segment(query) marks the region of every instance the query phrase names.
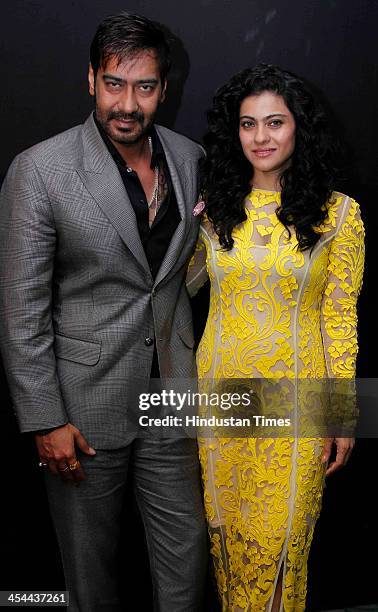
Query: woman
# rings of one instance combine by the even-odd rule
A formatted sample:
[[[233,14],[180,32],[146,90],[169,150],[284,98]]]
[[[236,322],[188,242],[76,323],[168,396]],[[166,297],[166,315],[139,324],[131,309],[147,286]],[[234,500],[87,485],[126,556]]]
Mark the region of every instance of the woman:
[[[295,391],[289,398],[297,415],[300,380],[353,379],[357,349],[356,326],[356,302],[362,281],[364,232],[357,202],[342,194],[333,191],[337,166],[337,148],[321,106],[301,79],[274,66],[261,65],[240,72],[218,91],[209,118],[209,130],[205,140],[207,159],[204,166],[203,189],[205,208],[196,252],[188,271],[188,289],[193,295],[209,275],[211,283],[210,311],[197,356],[199,379],[255,378],[291,381]],[[292,437],[201,438],[200,454],[205,492],[205,502],[218,589],[224,611],[299,611],[305,609],[307,560],[315,523],[319,515],[325,475],[333,472],[346,462],[354,445],[353,438]],[[337,458],[327,469],[332,443],[336,444]]]

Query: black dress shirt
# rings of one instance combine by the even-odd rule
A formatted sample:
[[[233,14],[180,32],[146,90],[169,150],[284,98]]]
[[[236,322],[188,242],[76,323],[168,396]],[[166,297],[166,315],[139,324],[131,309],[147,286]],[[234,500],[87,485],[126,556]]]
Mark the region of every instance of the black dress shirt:
[[[150,131],[152,146],[151,168],[155,168],[158,163],[159,168],[163,169],[167,186],[167,194],[160,206],[150,228],[149,223],[149,215],[147,199],[137,173],[130,168],[119,153],[95,117],[96,125],[119,171],[129,198],[135,212],[139,234],[153,278],[155,278],[163,260],[174,233],[181,218],[164,151],[154,126]]]

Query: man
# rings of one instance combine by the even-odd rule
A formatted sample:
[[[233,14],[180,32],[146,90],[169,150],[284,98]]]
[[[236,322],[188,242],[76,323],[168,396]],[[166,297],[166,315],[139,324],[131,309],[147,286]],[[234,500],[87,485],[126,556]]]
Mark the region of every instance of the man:
[[[184,284],[186,265],[196,239],[199,219],[192,214],[197,198],[198,161],[203,150],[190,140],[154,123],[155,112],[165,96],[169,57],[167,42],[159,26],[142,17],[123,13],[104,20],[95,34],[90,53],[89,92],[95,99],[95,112],[86,122],[23,152],[13,161],[2,189],[0,221],[1,229],[1,347],[14,405],[22,431],[34,433],[40,461],[45,468],[50,507],[60,543],[71,611],[119,610],[115,567],[123,495],[128,471],[133,473],[136,496],[146,530],[156,609],[168,612],[201,610],[206,554],[206,545],[196,444],[192,439],[138,437],[134,423],[136,381],[142,381],[142,391],[148,390],[150,378],[194,376],[193,339],[190,306]]]

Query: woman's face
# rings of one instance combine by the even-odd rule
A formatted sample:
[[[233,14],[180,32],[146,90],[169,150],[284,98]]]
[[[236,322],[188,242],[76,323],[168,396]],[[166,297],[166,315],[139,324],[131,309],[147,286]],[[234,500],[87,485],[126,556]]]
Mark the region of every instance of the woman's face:
[[[253,166],[253,182],[263,188],[266,182],[271,183],[272,179],[277,180],[288,166],[295,147],[295,119],[281,96],[269,91],[265,91],[260,94],[247,96],[242,102],[240,108],[239,135],[241,144],[244,154]]]

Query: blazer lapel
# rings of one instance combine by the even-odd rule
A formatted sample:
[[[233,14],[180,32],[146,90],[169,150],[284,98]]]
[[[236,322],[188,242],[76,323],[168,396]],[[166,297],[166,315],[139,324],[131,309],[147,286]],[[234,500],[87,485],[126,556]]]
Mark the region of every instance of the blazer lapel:
[[[120,236],[123,241],[146,272],[151,276],[150,270],[140,238],[134,211],[124,186],[122,179],[115,163],[107,149],[95,125],[92,114],[83,126],[83,134],[84,154],[83,167],[77,170],[86,188],[103,211]]]
[[[172,151],[158,126],[155,126],[160,140],[163,147],[171,177],[172,183],[181,217],[181,219],[172,238],[162,263],[156,276],[154,285],[156,286],[170,271],[173,267],[182,251],[183,244],[189,228],[190,219],[188,213],[185,195],[186,191],[186,179],[185,164],[183,159]]]

